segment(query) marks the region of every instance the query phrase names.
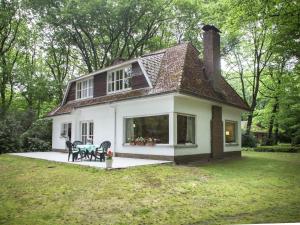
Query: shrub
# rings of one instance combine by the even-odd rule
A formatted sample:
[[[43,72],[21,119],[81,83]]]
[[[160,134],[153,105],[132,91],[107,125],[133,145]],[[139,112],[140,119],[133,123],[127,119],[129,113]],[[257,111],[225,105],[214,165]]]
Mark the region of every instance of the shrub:
[[[257,141],[255,137],[251,134],[242,134],[242,147],[256,147],[257,143]]]
[[[269,138],[267,137],[265,138],[264,138],[261,144],[263,146],[273,146],[275,143],[275,141],[273,137]]]
[[[32,125],[26,132],[21,135],[21,139],[22,147],[23,151],[47,151],[51,150],[51,143],[52,127],[52,123],[50,120],[44,119],[40,119],[36,121],[32,124]]]
[[[11,114],[6,116],[0,120],[0,154],[5,153],[11,152],[15,152],[19,151],[20,147],[20,134],[22,131],[22,127],[19,121],[15,119],[15,114]]]
[[[277,146],[260,146],[253,149],[254,151],[259,152],[282,152],[293,153],[300,152],[300,147],[291,146],[287,145],[279,145]]]
[[[300,135],[297,135],[299,136],[294,136],[296,137],[292,138],[292,145],[295,146],[299,146],[300,144]]]

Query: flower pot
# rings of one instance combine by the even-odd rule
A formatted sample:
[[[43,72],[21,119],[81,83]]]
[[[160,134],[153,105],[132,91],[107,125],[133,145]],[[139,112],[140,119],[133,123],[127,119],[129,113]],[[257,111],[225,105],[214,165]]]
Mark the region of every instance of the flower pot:
[[[113,160],[111,159],[106,159],[106,168],[112,168],[112,164]]]
[[[130,142],[130,145],[133,146],[135,145],[135,142]]]
[[[146,144],[143,142],[136,142],[136,145],[140,146],[144,146]]]
[[[156,144],[153,142],[148,142],[147,141],[146,146],[154,146]]]

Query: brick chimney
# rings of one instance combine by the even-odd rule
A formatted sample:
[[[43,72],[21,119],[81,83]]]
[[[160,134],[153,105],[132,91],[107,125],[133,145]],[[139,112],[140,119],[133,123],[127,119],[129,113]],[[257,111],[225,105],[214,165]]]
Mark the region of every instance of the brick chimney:
[[[220,92],[219,82],[221,74],[220,50],[220,36],[219,34],[220,32],[215,26],[211,25],[206,25],[202,28],[204,31],[203,43],[204,51],[204,63],[205,73],[207,77],[212,85],[215,91]]]

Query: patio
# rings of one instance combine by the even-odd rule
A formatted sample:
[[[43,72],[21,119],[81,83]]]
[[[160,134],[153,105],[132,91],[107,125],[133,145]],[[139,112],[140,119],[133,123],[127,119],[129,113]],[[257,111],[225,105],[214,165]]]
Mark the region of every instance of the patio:
[[[60,162],[74,164],[78,165],[94,167],[101,168],[105,168],[106,166],[105,162],[99,162],[99,160],[95,161],[86,161],[88,160],[78,161],[73,162],[66,159],[68,159],[68,155],[67,153],[55,152],[25,152],[23,153],[11,153],[11,155],[13,155],[31,158],[42,159],[50,161]],[[138,166],[151,165],[157,164],[172,163],[171,161],[154,160],[146,159],[125,158],[121,157],[115,157],[114,156],[113,161],[112,169],[116,169],[132,167]]]

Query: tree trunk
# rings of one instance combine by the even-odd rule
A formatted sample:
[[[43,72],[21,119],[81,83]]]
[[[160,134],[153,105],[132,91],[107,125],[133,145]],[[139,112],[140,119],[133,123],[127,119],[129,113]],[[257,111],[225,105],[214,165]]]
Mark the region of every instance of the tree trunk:
[[[277,97],[274,106],[273,104],[272,114],[269,122],[268,135],[268,139],[271,139],[273,136],[273,129],[275,117],[275,115],[277,111],[278,106],[278,102]]]

